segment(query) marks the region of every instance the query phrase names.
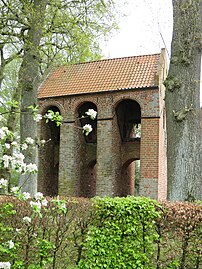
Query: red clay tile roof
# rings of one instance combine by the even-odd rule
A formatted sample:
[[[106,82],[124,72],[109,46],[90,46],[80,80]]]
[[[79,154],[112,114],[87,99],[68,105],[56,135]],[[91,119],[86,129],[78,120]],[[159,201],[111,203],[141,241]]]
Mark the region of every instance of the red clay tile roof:
[[[91,62],[75,64],[71,64],[66,66],[62,66],[51,72],[38,89],[38,98],[42,98],[62,96],[89,93],[103,92],[124,89],[131,89],[158,86],[155,79],[159,62],[160,54],[152,54],[154,55],[149,55],[129,57],[110,59]]]

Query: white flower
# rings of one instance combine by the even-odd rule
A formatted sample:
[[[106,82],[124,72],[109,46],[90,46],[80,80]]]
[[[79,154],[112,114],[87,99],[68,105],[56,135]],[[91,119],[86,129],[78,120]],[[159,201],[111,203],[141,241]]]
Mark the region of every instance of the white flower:
[[[28,173],[34,173],[38,171],[37,165],[35,164],[30,163],[30,165],[29,163],[26,167]]]
[[[48,201],[45,199],[44,198],[41,202],[42,206],[46,207],[48,205]]]
[[[24,174],[26,171],[26,164],[25,163],[17,162],[16,163],[15,170],[19,173]]]
[[[51,120],[52,118],[53,120],[53,114],[51,113],[46,113],[44,117]]]
[[[10,144],[9,143],[5,143],[5,147],[8,149],[10,149]]]
[[[10,144],[15,147],[19,144],[15,141],[14,141]]]
[[[35,114],[33,118],[36,122],[38,122],[42,119],[42,115],[40,114]]]
[[[40,141],[43,146],[46,142],[46,140],[42,140]]]
[[[16,232],[18,233],[22,230],[21,229],[16,228]]]
[[[23,222],[27,223],[31,223],[31,218],[27,216],[23,217],[22,221],[23,219]]]
[[[9,249],[12,249],[14,247],[14,243],[11,239],[9,242],[8,240],[8,245]]]
[[[93,121],[96,117],[97,113],[94,109],[89,109],[86,113],[89,117],[90,115],[90,117]]]
[[[27,144],[32,145],[34,144],[34,139],[30,138],[32,137],[27,137],[25,140]]]
[[[9,263],[11,262],[0,262],[0,268],[3,269],[10,269],[11,264]]]
[[[1,178],[0,181],[0,188],[6,188],[8,185],[8,180],[6,180],[3,178]]]
[[[6,168],[8,168],[9,164],[9,160],[11,160],[11,156],[5,155],[4,154],[2,158],[5,169]]]
[[[25,157],[22,153],[15,153],[15,155],[14,155],[17,160],[19,163],[23,163],[23,161]]]
[[[25,143],[23,143],[21,147],[22,150],[26,150],[28,147],[29,146]]]
[[[26,192],[24,192],[22,193],[25,199],[29,199],[31,197],[30,193]]]
[[[11,190],[11,192],[16,193],[19,191],[19,187],[12,187]]]
[[[30,200],[30,204],[32,208],[37,209],[41,209],[41,205],[40,201],[35,201],[37,202],[31,201]]]
[[[43,194],[41,192],[37,192],[34,197],[35,197],[36,200],[41,200],[43,198]]]
[[[83,132],[84,132],[86,136],[92,131],[92,126],[89,124],[87,124],[83,126]]]
[[[1,129],[3,130],[6,135],[10,134],[10,132],[8,128],[9,127],[2,127]]]
[[[2,139],[3,140],[6,136],[5,132],[2,130],[2,127],[0,130],[0,139]]]

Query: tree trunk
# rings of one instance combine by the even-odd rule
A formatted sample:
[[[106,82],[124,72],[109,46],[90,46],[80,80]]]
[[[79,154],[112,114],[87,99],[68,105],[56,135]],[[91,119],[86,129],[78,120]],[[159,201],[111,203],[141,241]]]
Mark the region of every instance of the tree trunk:
[[[166,99],[167,129],[168,149],[167,153],[168,163],[168,200],[193,200],[202,198],[202,192],[201,185],[202,181],[201,168],[201,146],[200,123],[200,79],[201,57],[201,42],[200,38],[201,32],[201,0],[173,0],[173,6],[174,26],[171,53],[171,60],[169,74],[165,82],[166,90]]]
[[[22,95],[21,98],[21,110],[20,127],[21,139],[22,143],[28,136],[34,139],[37,138],[37,123],[33,120],[33,116],[28,108],[31,105],[37,105],[37,87],[39,67],[39,46],[43,33],[44,16],[47,0],[34,0],[34,8],[31,15],[30,29],[29,29],[24,47],[24,55],[22,65],[19,74],[19,85],[21,88]],[[23,191],[27,191],[32,194],[36,193],[37,189],[37,174],[32,175],[22,175],[19,182],[19,185],[22,186]],[[37,164],[37,148],[34,148],[25,154],[25,160],[27,164],[32,163]]]

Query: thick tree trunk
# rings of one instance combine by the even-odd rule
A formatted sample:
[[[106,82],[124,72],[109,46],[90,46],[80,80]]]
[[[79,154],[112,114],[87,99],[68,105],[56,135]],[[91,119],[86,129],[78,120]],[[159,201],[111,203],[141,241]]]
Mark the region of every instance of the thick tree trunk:
[[[168,200],[193,200],[202,198],[202,190],[201,186],[202,182],[201,167],[201,147],[200,124],[200,77],[201,55],[201,39],[200,41],[201,25],[200,0],[173,0],[173,6],[174,26],[172,46],[170,68],[168,77],[165,82],[166,90],[166,100],[167,126],[168,149],[167,153],[168,161]]]
[[[34,0],[34,9],[33,11],[29,30],[25,45],[25,51],[23,60],[21,68],[19,75],[19,84],[21,88],[22,93],[21,100],[21,114],[20,125],[21,139],[22,143],[28,136],[34,139],[37,138],[37,123],[33,119],[33,115],[29,113],[31,111],[27,108],[31,105],[37,105],[37,86],[39,67],[39,46],[41,39],[43,35],[43,30],[44,16],[47,0]],[[21,176],[19,184],[24,191],[28,191],[32,194],[36,193],[37,189],[37,174],[32,174],[28,176],[26,175]],[[33,148],[33,149],[26,153],[25,159],[26,163],[33,163],[37,164],[37,148]]]

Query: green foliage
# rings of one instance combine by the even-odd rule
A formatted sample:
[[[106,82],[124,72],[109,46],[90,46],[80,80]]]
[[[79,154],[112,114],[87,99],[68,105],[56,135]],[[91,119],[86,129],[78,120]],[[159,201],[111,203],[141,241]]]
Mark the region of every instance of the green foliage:
[[[33,214],[33,210],[30,206],[30,200],[21,200],[11,196],[0,196],[0,261],[9,261],[13,269],[88,269],[111,268],[142,269],[200,269],[202,264],[201,253],[202,205],[192,203],[174,203],[166,202],[159,204],[155,201],[148,198],[137,198],[133,197],[119,198],[93,198],[92,203],[87,199],[77,198],[47,198],[48,202],[47,206],[41,206],[41,216]],[[41,203],[45,198],[41,197]]]
[[[52,199],[49,198],[47,206],[42,206],[40,213],[40,215],[35,213],[35,208],[30,206],[30,200],[20,200],[17,198],[10,196],[0,196],[0,261],[9,261],[13,269],[36,269],[49,268],[62,269],[73,268],[79,259],[81,248],[87,232],[88,223],[90,222],[89,206],[90,204],[88,200],[82,199],[59,199],[59,197]],[[14,246],[9,249],[9,241],[13,242]],[[41,204],[44,199],[42,196]]]
[[[48,123],[50,121],[55,122],[57,126],[60,126],[62,123],[63,117],[59,114],[61,113],[57,111],[55,112],[51,110],[47,110],[49,111],[44,115],[45,120],[46,118],[46,123]]]
[[[85,269],[98,268],[119,269],[128,268],[156,268],[151,265],[151,258],[155,250],[154,247],[154,242],[158,239],[158,235],[155,229],[155,219],[160,216],[156,210],[157,202],[146,198],[127,197],[125,198],[109,198],[107,197],[102,199],[98,198],[94,199],[95,214],[95,218],[88,234],[86,241],[86,258],[79,263],[79,268]]]

